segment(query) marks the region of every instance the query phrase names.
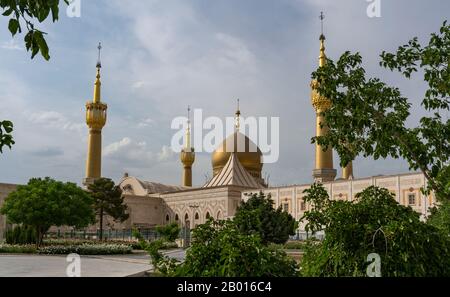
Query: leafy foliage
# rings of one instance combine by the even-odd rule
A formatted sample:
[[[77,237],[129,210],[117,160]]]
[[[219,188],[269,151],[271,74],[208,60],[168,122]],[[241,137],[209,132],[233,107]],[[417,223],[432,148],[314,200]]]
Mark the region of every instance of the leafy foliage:
[[[6,146],[10,148],[11,150],[12,145],[16,144],[15,143],[11,134],[13,130],[13,123],[10,121],[5,121],[0,121],[0,153],[3,153],[3,147]]]
[[[254,234],[258,234],[263,244],[276,243],[283,244],[289,239],[289,235],[294,235],[298,225],[294,218],[288,213],[282,210],[281,206],[277,209],[272,208],[274,203],[270,196],[266,197],[261,191],[259,194],[253,194],[247,201],[242,203],[238,209],[234,218],[235,223],[241,233],[249,235]]]
[[[35,244],[37,236],[36,235],[36,231],[34,228],[27,226],[18,225],[17,227],[16,225],[13,229],[5,231],[5,235],[6,243],[12,245],[18,245]]]
[[[156,231],[165,239],[169,242],[175,242],[175,240],[179,237],[180,229],[179,225],[176,223],[172,223],[164,226],[158,226],[156,227]]]
[[[185,262],[180,263],[174,259],[161,254],[160,250],[164,240],[159,240],[148,243],[140,235],[140,241],[143,245],[143,248],[149,252],[156,271],[166,276],[199,277],[224,277],[297,276],[297,266],[295,261],[289,257],[283,252],[277,249],[272,249],[263,245],[257,234],[246,235],[241,233],[233,221],[216,221],[209,219],[207,223],[197,226],[193,231],[193,239],[191,247],[187,251]]]
[[[65,245],[47,246],[39,248],[37,251],[39,254],[56,255],[65,255],[75,253],[81,255],[110,255],[131,254],[132,250],[131,246],[124,244],[82,244],[80,245]]]
[[[34,254],[38,251],[35,245],[18,245],[4,244],[0,244],[0,254],[4,253],[9,254]]]
[[[206,223],[199,226],[193,231],[193,239],[191,247],[187,252],[185,261],[172,273],[176,276],[203,277],[255,277],[272,276],[277,277],[297,275],[297,266],[295,261],[288,256],[284,252],[277,249],[272,250],[264,245],[258,234],[243,234],[238,227],[233,221],[215,221],[211,219]]]
[[[312,204],[313,208],[305,214],[302,220],[308,220],[306,227],[311,232],[325,231],[325,238],[322,243],[315,242],[307,245],[301,264],[301,274],[307,276],[365,276],[368,264],[366,260],[369,253],[378,253],[381,258],[381,271],[383,276],[450,276],[450,240],[436,228],[420,221],[419,214],[410,208],[399,205],[388,190],[375,187],[371,187],[358,194],[355,202],[341,201],[333,201],[325,197],[326,192],[322,185],[314,185],[306,191],[305,201]]]
[[[441,230],[445,236],[450,236],[450,202],[445,201],[441,203],[438,207],[435,207],[431,209],[431,214],[427,219],[427,223]]]
[[[61,239],[53,238],[45,238],[43,241],[41,246],[66,246],[89,245],[97,245],[99,244],[97,240],[91,239],[77,239],[59,238]],[[111,245],[126,245],[130,246],[132,249],[141,249],[140,243],[135,241],[119,240],[109,240],[108,239],[107,244]]]
[[[94,221],[94,214],[92,208],[93,201],[91,197],[83,190],[73,183],[65,183],[53,180],[47,177],[46,179],[36,178],[31,179],[26,186],[18,186],[16,191],[9,194],[0,210],[2,214],[7,216],[8,221],[15,224],[22,224],[34,227],[37,235],[37,245],[39,246],[42,242],[42,238],[51,226],[72,226],[76,228],[80,228],[85,227]]]
[[[0,244],[0,253],[11,253],[18,254],[22,253],[27,254],[34,254],[57,255],[65,255],[73,253],[76,253],[80,255],[111,255],[130,254],[132,251],[132,246],[125,244],[105,244],[83,243],[85,244],[65,245],[47,245],[37,248],[33,245],[27,245]]]
[[[110,179],[106,178],[101,178],[94,181],[94,183],[89,185],[88,187],[90,194],[94,200],[94,207],[96,214],[99,218],[100,228],[100,239],[103,239],[103,226],[104,216],[108,215],[117,221],[123,222],[129,218],[129,214],[126,213],[127,207],[124,203],[124,198],[122,195],[122,191],[119,186],[116,186],[114,182]]]
[[[415,38],[399,48],[396,53],[382,52],[380,65],[385,68],[398,71],[406,78],[410,78],[414,72],[423,73],[423,78],[428,87],[421,104],[427,115],[421,118],[416,127],[411,128],[405,124],[410,114],[411,104],[401,93],[399,89],[389,86],[377,78],[366,78],[366,72],[362,66],[362,58],[359,53],[346,52],[335,62],[328,59],[327,64],[316,71],[312,76],[319,81],[319,93],[332,101],[332,107],[324,113],[326,124],[329,128],[329,133],[325,136],[316,137],[312,140],[327,148],[331,146],[336,149],[341,159],[341,166],[345,166],[359,155],[372,156],[376,159],[389,157],[405,159],[412,170],[421,170],[427,179],[429,186],[441,200],[450,200],[450,193],[448,185],[448,175],[444,176],[441,173],[450,162],[450,120],[443,117],[450,107],[450,26],[444,21],[439,33],[431,35],[428,45],[422,47]]]
[[[59,12],[60,0],[23,0],[19,1],[9,0],[0,0],[0,7],[3,11],[2,15],[10,18],[8,24],[8,28],[12,35],[13,36],[22,32],[24,26],[27,32],[24,38],[26,49],[31,52],[31,58],[33,58],[40,52],[44,59],[49,60],[50,58],[48,45],[44,37],[46,33],[36,28],[34,24],[37,22],[41,23],[48,19],[50,14],[53,22],[57,21],[59,17]],[[65,4],[69,4],[69,0],[64,0]]]
[[[173,273],[179,263],[174,259],[162,254],[159,250],[164,249],[165,243],[167,242],[165,238],[148,242],[144,238],[137,230],[134,230],[132,235],[138,239],[142,249],[148,252],[150,256],[151,260],[151,264],[152,264],[154,268],[154,272],[159,273],[163,275],[169,275]]]

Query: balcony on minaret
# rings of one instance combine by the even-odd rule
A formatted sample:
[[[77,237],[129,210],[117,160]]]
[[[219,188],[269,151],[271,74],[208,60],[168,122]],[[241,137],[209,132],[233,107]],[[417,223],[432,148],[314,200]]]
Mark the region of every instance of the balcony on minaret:
[[[86,122],[90,129],[95,130],[100,130],[105,126],[107,118],[107,105],[103,103],[100,102],[96,103],[92,102],[88,102],[87,104],[86,102]]]

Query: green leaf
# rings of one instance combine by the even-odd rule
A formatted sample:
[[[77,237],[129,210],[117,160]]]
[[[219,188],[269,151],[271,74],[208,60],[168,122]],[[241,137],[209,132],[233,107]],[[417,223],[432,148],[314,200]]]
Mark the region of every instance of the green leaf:
[[[20,25],[18,20],[14,19],[10,19],[9,21],[8,28],[12,35],[13,37],[19,31],[20,33]]]

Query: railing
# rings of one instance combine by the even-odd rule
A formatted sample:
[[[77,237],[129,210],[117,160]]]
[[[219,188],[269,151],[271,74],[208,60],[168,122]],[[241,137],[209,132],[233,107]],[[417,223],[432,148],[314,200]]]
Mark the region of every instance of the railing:
[[[95,231],[79,230],[59,230],[51,232],[47,232],[45,238],[66,239],[100,239],[100,228]],[[133,229],[103,229],[103,240],[112,240],[133,241],[138,240],[133,235]],[[150,241],[160,239],[161,237],[155,229],[143,228],[135,228],[143,237],[145,239]],[[181,228],[178,238],[183,241],[183,246],[187,247],[190,245],[192,233],[189,228]]]
[[[289,237],[290,240],[305,240],[313,238],[320,240],[323,240],[324,236],[324,234],[319,232],[315,234],[308,233],[305,231],[303,231],[297,230],[296,234],[292,236]]]
[[[47,232],[45,238],[70,239],[100,239],[100,228],[95,231],[77,230],[64,230],[66,231],[59,230],[51,232]],[[103,229],[103,239],[108,240],[108,239],[113,240],[133,241],[137,239],[133,235],[133,229]],[[136,228],[146,240],[155,240],[160,238],[161,236],[157,233],[155,229],[144,229]]]

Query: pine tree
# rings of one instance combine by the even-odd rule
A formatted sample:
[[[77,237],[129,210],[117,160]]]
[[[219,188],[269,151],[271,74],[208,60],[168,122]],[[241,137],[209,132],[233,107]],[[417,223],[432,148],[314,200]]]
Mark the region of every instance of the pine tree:
[[[119,186],[116,186],[114,182],[110,179],[106,178],[102,178],[97,180],[92,184],[88,186],[88,188],[94,201],[94,205],[95,211],[99,221],[100,232],[99,237],[101,241],[103,238],[103,228],[104,216],[107,215],[111,217],[116,221],[123,222],[129,218],[129,214],[126,213],[127,207],[124,203],[124,199],[122,195],[122,191]]]

